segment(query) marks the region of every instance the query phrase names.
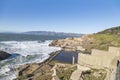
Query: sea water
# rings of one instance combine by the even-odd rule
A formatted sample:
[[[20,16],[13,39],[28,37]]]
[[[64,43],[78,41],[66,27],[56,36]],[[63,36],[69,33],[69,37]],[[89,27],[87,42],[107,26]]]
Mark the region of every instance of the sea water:
[[[14,80],[12,79],[16,78],[17,72],[13,69],[19,67],[21,65],[28,63],[39,63],[43,61],[49,57],[51,55],[48,55],[52,52],[54,52],[61,49],[62,48],[57,47],[53,47],[47,46],[50,44],[51,40],[45,40],[44,42],[39,40],[39,41],[37,40],[33,40],[35,41],[1,41],[0,44],[0,50],[6,51],[7,52],[13,55],[9,58],[5,60],[1,61],[0,62],[0,80]]]

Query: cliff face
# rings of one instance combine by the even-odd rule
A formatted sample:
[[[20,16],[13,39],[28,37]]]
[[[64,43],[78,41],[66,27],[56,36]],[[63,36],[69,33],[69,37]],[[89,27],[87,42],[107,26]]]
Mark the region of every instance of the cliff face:
[[[0,60],[2,60],[6,59],[12,55],[8,53],[3,51],[0,51]]]

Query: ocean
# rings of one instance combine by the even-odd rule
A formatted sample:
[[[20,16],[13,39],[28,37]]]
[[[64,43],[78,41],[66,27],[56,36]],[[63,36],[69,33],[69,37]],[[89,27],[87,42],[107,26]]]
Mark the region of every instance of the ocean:
[[[50,36],[36,35],[32,35],[16,34],[0,34],[0,50],[2,50],[11,54],[13,55],[9,58],[5,60],[0,61],[0,80],[14,80],[12,79],[16,78],[17,73],[14,70],[14,68],[16,68],[20,66],[21,65],[28,63],[39,63],[43,61],[49,57],[51,52],[54,52],[61,49],[60,47],[54,47],[48,46],[52,40],[57,39],[62,39],[67,37],[65,36]]]

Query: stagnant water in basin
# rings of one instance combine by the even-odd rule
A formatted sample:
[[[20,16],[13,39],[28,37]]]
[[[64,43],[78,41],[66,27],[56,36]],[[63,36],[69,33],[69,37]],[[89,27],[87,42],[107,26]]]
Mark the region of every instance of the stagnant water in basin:
[[[70,63],[71,65],[72,61],[72,60],[73,55],[75,59],[75,63],[77,63],[78,55],[78,53],[77,52],[69,51],[62,51],[52,60],[54,60],[66,63]]]

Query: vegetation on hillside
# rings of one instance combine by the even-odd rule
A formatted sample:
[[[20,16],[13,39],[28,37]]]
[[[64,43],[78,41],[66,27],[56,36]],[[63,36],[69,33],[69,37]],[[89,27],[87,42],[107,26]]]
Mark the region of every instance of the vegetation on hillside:
[[[103,30],[105,31],[98,32],[98,34],[112,34],[119,35],[120,37],[120,26],[116,27],[114,27],[109,29]]]
[[[90,49],[98,49],[103,50],[107,50],[109,46],[120,47],[120,26],[118,27],[116,27],[105,30],[98,33],[92,35],[88,35],[86,41],[85,39],[83,47],[86,48],[86,51],[89,52],[92,50]]]
[[[107,50],[109,46],[120,47],[120,37],[119,37],[115,35],[109,34],[110,35],[104,34],[96,34],[93,36],[94,38],[93,44],[99,45],[98,46],[94,46],[99,49]]]

